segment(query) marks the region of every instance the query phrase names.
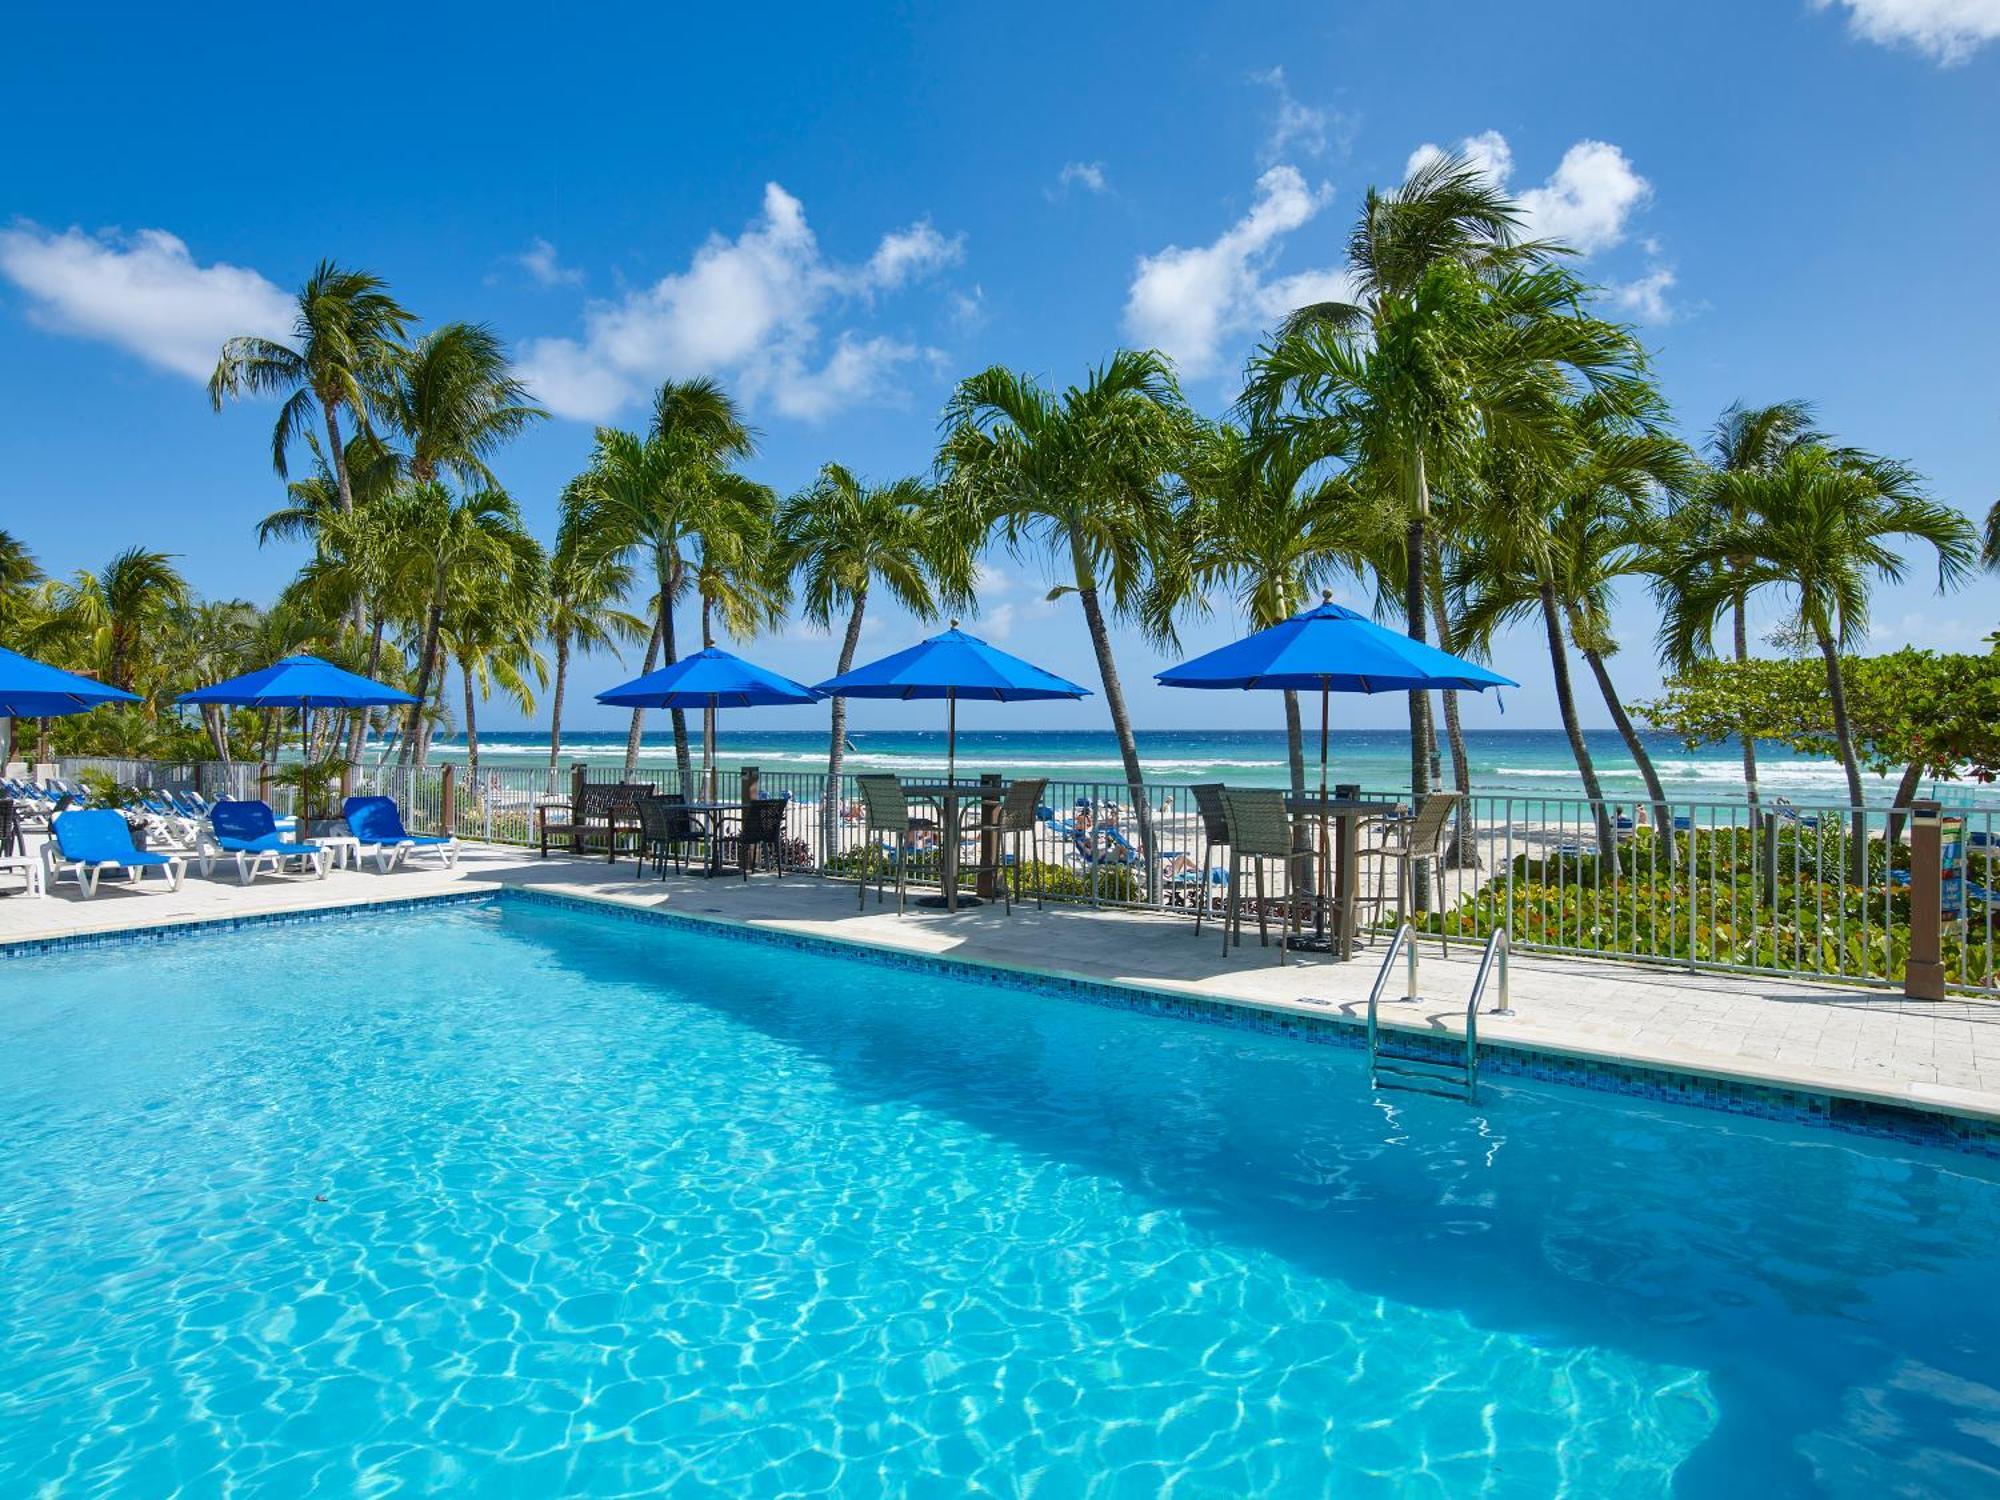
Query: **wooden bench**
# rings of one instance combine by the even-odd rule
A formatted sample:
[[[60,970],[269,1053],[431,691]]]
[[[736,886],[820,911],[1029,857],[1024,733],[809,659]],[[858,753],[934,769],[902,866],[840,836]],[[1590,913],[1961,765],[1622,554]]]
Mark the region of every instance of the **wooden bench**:
[[[536,808],[537,834],[542,857],[547,857],[552,842],[567,842],[571,853],[582,855],[592,843],[602,843],[609,860],[617,859],[621,834],[629,835],[628,848],[635,844],[639,833],[638,802],[654,793],[654,787],[644,783],[579,783],[570,800],[545,802]]]

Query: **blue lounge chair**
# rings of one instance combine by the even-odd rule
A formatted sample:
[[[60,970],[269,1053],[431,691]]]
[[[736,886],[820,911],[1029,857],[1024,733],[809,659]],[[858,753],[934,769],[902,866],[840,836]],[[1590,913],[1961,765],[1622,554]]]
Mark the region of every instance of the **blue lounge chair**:
[[[198,853],[204,877],[210,875],[216,862],[226,855],[234,860],[240,881],[246,886],[261,872],[282,873],[286,862],[296,860],[324,879],[330,864],[330,851],[319,845],[290,842],[280,833],[277,819],[269,805],[261,801],[222,801],[213,804],[208,829],[202,836]]]
[[[185,874],[185,859],[136,848],[126,818],[114,811],[102,809],[62,812],[52,820],[50,837],[43,847],[48,889],[52,891],[65,873],[75,879],[86,900],[95,896],[101,876],[109,870],[126,870],[133,887],[139,884],[146,868],[163,868],[171,890],[178,891]]]
[[[387,796],[352,796],[344,800],[343,814],[350,833],[359,842],[360,852],[373,854],[379,872],[386,872],[411,855],[427,854],[437,856],[447,868],[454,868],[458,860],[459,846],[455,837],[410,834],[405,828],[395,801]]]

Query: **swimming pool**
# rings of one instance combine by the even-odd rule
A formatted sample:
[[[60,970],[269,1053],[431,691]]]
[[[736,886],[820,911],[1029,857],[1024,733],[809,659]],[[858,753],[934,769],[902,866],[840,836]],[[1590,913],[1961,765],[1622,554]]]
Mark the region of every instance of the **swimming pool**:
[[[1550,1086],[1488,1084],[1481,1107],[1369,1091],[1360,1054],[829,956],[513,901],[30,957],[0,966],[0,1493],[343,1493],[618,1494],[673,1484],[725,1493],[990,1493],[1458,1495],[1992,1494],[2000,1482],[2000,1163]]]

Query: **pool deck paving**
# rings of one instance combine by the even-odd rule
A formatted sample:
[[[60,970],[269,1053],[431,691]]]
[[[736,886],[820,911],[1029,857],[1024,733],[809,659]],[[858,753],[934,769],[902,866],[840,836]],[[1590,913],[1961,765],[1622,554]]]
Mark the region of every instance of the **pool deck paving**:
[[[810,877],[638,878],[632,862],[538,856],[517,848],[472,844],[454,871],[423,862],[385,875],[369,867],[312,877],[260,878],[247,888],[220,867],[207,879],[193,869],[177,894],[152,875],[137,892],[109,882],[87,903],[68,885],[47,899],[0,894],[0,943],[362,905],[510,886],[1011,968],[1050,972],[1313,1015],[1362,1020],[1384,948],[1380,942],[1350,961],[1299,953],[1283,968],[1248,928],[1243,946],[1224,957],[1216,924],[1205,922],[1199,938],[1186,914],[1017,904],[1010,918],[997,901],[953,914],[911,906],[906,916],[870,896],[860,912],[854,885]],[[2000,1002],[1967,998],[1919,1003],[1885,991],[1601,960],[1516,952],[1510,971],[1513,1017],[1480,1016],[1482,1041],[2000,1121]],[[1458,1036],[1481,951],[1455,943],[1448,957],[1428,940],[1422,947],[1419,1001],[1382,1005],[1384,1024]],[[1385,1001],[1403,992],[1400,968],[1385,990]]]

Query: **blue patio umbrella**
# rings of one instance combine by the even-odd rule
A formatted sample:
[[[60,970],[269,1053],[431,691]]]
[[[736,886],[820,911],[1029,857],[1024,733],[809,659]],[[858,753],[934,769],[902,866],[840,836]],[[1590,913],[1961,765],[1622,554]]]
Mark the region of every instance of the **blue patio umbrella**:
[[[178,704],[244,706],[266,708],[290,707],[304,711],[317,708],[345,709],[414,704],[418,701],[413,695],[341,668],[314,655],[294,655],[259,670],[186,693],[175,700]]]
[[[657,670],[595,695],[599,702],[610,706],[697,709],[704,710],[703,777],[713,796],[712,761],[715,710],[720,708],[811,704],[819,699],[818,691],[713,646]]]
[[[1321,696],[1320,794],[1326,796],[1329,696],[1333,692],[1367,693],[1443,689],[1481,691],[1490,687],[1518,686],[1512,679],[1385,627],[1333,602],[1329,592],[1319,605],[1285,621],[1155,675],[1158,682],[1175,688],[1317,691]]]
[[[106,703],[141,701],[137,695],[81,675],[64,671],[8,649],[0,648],[0,717],[12,719],[57,717],[82,712]]]
[[[903,650],[855,668],[817,685],[821,695],[886,699],[944,699],[948,706],[948,781],[955,777],[955,709],[959,699],[1000,702],[1083,698],[1089,690],[990,645],[962,631],[954,619],[946,631]]]

